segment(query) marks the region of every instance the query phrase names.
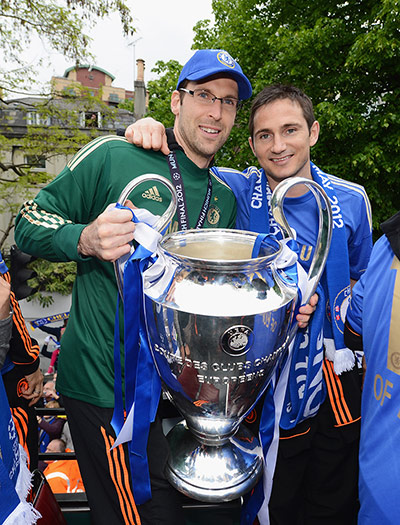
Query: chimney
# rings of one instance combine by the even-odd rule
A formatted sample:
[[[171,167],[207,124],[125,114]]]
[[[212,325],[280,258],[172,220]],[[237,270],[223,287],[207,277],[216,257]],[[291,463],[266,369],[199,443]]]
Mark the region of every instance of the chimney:
[[[136,59],[137,71],[137,77],[134,84],[135,97],[134,98],[134,114],[136,119],[140,119],[145,115],[146,107],[146,89],[144,81],[144,77],[145,61],[142,59]]]
[[[137,79],[138,83],[139,81],[144,82],[144,75],[145,63],[143,59],[137,59],[136,63],[137,65]]]

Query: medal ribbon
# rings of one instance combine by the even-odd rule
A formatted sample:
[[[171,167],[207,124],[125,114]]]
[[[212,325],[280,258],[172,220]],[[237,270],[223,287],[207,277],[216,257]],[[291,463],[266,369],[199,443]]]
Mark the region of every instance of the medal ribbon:
[[[183,180],[175,152],[171,150],[171,153],[167,156],[167,160],[171,176],[171,179],[176,191],[177,197],[177,213],[179,230],[185,230],[189,229],[189,221]],[[203,227],[206,218],[212,195],[212,182],[210,174],[208,172],[208,182],[206,194],[199,216],[196,223],[195,228],[199,229]]]

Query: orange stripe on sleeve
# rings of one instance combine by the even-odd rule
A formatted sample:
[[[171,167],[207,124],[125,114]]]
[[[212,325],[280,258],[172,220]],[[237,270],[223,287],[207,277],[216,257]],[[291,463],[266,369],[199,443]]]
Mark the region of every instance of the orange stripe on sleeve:
[[[10,299],[13,309],[13,322],[17,329],[20,335],[24,345],[25,350],[29,356],[31,356],[33,362],[36,360],[39,354],[39,345],[33,345],[30,337],[18,302],[15,298],[13,291],[10,295]],[[24,364],[22,363],[16,363],[19,364]]]
[[[18,437],[19,444],[23,447],[27,455],[27,464],[29,469],[30,463],[30,455],[29,450],[27,445],[28,421],[28,417],[26,413],[23,409],[19,408],[12,408],[11,411],[14,423]]]
[[[12,304],[13,310],[13,321],[17,328],[24,342],[25,347],[27,344],[27,338],[28,334],[22,315],[18,301],[17,301],[13,292],[11,292],[10,296],[10,300]]]

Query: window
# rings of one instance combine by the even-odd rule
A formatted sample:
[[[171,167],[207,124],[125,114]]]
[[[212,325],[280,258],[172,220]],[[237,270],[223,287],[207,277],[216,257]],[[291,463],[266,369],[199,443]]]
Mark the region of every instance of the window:
[[[81,128],[93,128],[91,127],[101,128],[102,126],[102,116],[100,112],[97,112],[94,111],[90,112],[81,112],[79,115],[79,124]]]
[[[75,97],[76,95],[74,88],[70,87],[64,87],[62,91],[64,96],[71,97]]]
[[[25,163],[29,165],[33,171],[44,171],[46,168],[46,158],[38,155],[26,155],[25,158]]]
[[[51,122],[51,118],[49,116],[45,116],[39,115],[41,114],[36,111],[29,111],[28,113],[27,111],[26,121],[27,125],[38,126],[50,126]]]

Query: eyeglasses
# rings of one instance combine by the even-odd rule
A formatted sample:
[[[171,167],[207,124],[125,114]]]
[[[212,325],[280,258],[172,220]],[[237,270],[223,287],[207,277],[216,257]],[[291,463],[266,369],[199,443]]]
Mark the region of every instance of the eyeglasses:
[[[231,97],[218,97],[207,91],[202,89],[191,90],[183,88],[179,88],[179,91],[182,91],[194,97],[194,102],[205,105],[212,105],[217,100],[221,101],[221,106],[226,109],[230,111],[235,111],[240,108],[241,100]]]

